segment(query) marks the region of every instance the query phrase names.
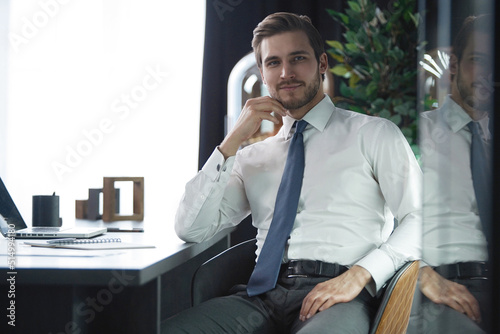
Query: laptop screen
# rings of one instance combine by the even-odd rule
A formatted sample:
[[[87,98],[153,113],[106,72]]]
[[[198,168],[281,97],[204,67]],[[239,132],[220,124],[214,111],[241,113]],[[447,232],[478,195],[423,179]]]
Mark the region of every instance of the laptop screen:
[[[27,227],[22,217],[10,195],[5,186],[5,185],[0,177],[0,228],[3,235],[6,235],[9,228],[9,225],[13,224],[15,230],[23,229]]]

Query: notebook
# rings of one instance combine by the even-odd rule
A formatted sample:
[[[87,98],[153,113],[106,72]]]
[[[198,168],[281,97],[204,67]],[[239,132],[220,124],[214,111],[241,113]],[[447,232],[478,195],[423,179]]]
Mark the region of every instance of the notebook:
[[[57,239],[53,241],[25,241],[24,244],[29,245],[36,247],[57,248],[73,249],[84,250],[99,250],[122,249],[130,249],[151,248],[155,248],[155,246],[151,245],[138,244],[134,243],[122,242],[120,238],[98,238],[94,239],[62,240]]]
[[[91,238],[103,234],[108,230],[104,227],[88,227],[90,228],[78,227],[67,228],[63,227],[32,227],[28,228],[25,222],[17,208],[6,187],[1,178],[0,179],[0,232],[5,237],[13,237],[17,239],[26,239],[37,238],[41,239],[58,238]]]

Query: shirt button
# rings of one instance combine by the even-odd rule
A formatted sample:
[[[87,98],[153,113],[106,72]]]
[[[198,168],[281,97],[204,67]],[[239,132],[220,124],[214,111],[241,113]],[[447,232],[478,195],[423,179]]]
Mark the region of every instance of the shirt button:
[[[216,168],[219,173],[221,166],[219,163]]]

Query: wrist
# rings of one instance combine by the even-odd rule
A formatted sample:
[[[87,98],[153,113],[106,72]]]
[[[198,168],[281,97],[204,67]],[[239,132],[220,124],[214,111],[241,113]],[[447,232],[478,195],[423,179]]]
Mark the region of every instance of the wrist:
[[[226,159],[232,156],[236,155],[237,152],[243,141],[233,138],[233,136],[229,135],[222,141],[222,142],[218,147],[219,151],[223,154],[225,159]]]
[[[365,286],[372,281],[372,277],[369,271],[366,269],[358,265],[354,265],[351,269],[356,276],[359,280],[359,282],[363,285],[361,286]]]

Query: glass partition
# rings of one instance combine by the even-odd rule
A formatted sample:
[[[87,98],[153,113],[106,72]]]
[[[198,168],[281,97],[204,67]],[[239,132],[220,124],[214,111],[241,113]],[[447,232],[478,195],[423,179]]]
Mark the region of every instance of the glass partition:
[[[419,63],[421,74],[419,82],[420,100],[419,140],[424,181],[423,188],[423,260],[419,283],[419,315],[412,318],[409,332],[422,333],[491,333],[491,280],[489,266],[491,239],[491,212],[492,176],[491,143],[493,135],[492,118],[494,90],[493,76],[494,12],[494,1],[450,1],[420,1],[425,19],[425,49]]]

